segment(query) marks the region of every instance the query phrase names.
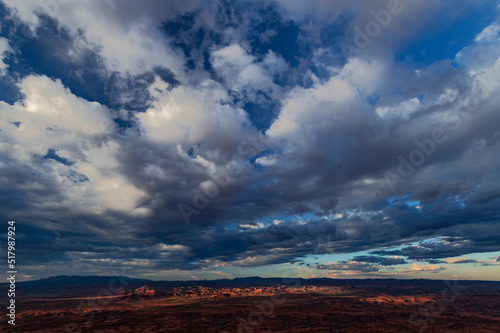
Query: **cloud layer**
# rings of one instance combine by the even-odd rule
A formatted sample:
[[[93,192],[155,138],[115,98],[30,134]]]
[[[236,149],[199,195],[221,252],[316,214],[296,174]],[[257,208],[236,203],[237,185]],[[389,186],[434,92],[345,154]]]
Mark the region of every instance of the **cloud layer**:
[[[441,274],[451,265],[494,265],[494,260],[463,257],[474,254],[498,252],[500,180],[499,101],[500,75],[498,9],[494,1],[467,1],[455,6],[442,1],[399,2],[326,1],[172,1],[78,2],[0,1],[0,82],[1,218],[18,220],[26,246],[20,251],[27,264],[27,276],[45,276],[49,262],[65,262],[74,272],[92,272],[109,267],[123,267],[135,271],[146,267],[164,277],[209,276],[204,273],[215,269],[233,274],[236,270],[298,265],[312,275],[343,272],[377,276]],[[418,47],[437,43],[429,29],[449,39],[450,52],[428,55]],[[453,28],[471,21],[479,21],[462,37]],[[443,26],[432,22],[440,12]],[[331,260],[333,255],[352,256]]]

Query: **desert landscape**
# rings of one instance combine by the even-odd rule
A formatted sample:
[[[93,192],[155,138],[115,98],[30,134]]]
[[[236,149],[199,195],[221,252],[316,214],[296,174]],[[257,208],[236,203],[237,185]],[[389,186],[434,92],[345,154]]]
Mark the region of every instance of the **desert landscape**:
[[[243,278],[230,280],[165,282],[106,277],[55,277],[43,280],[19,283],[21,292],[19,298],[17,321],[14,331],[22,332],[254,332],[500,332],[500,284],[496,282],[466,281],[398,280],[373,279],[361,280],[305,279],[283,279]],[[2,332],[13,331],[12,327],[3,324]]]

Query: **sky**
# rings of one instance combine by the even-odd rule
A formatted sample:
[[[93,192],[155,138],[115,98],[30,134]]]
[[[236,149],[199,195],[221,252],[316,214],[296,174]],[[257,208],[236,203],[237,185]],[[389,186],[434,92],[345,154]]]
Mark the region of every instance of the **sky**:
[[[20,279],[29,280],[58,275],[125,275],[156,280],[218,279],[250,276],[296,277],[500,280],[500,2],[492,0],[435,1],[387,0],[236,0],[132,1],[0,0],[0,220],[6,221],[0,245],[6,250],[7,221],[15,219],[17,267]]]

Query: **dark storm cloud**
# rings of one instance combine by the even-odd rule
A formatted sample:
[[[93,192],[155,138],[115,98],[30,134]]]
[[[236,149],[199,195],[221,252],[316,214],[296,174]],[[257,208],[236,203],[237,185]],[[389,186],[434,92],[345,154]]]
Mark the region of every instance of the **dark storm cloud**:
[[[355,261],[369,263],[374,263],[379,264],[384,266],[397,265],[406,264],[407,262],[402,258],[387,257],[367,256],[357,256],[352,259]]]
[[[225,262],[244,267],[252,267],[293,261],[296,258],[315,252],[324,240],[324,236],[328,234],[330,242],[338,241],[346,238],[345,234],[337,230],[334,221],[319,220],[303,224],[292,222],[282,222],[277,225],[271,225],[267,227],[259,227],[249,228],[244,231],[234,230],[225,230],[219,227],[213,228],[194,229],[184,234],[185,245],[190,247],[185,259],[187,261],[205,260],[208,267],[215,262]],[[165,235],[171,242],[175,240],[175,235]],[[246,261],[250,257],[255,259]]]
[[[26,253],[38,253],[25,260],[32,263],[54,260],[83,260],[87,263],[104,258],[122,261],[149,260],[150,267],[192,270],[221,264],[248,267],[292,262],[308,254],[346,253],[384,248],[350,261],[315,266],[319,269],[376,272],[383,266],[406,264],[406,259],[442,263],[439,259],[475,253],[499,251],[500,145],[497,87],[490,81],[492,95],[482,96],[474,113],[462,110],[479,85],[465,65],[457,66],[455,59],[438,61],[429,66],[407,62],[393,62],[376,54],[353,60],[335,53],[352,18],[342,15],[330,23],[316,22],[314,17],[289,20],[277,3],[220,2],[210,6],[199,1],[173,2],[148,1],[143,5],[131,1],[117,6],[109,19],[121,27],[146,16],[165,39],[161,41],[182,58],[183,67],[175,69],[155,65],[139,74],[110,69],[101,46],[89,41],[86,31],[74,32],[50,16],[38,13],[40,23],[30,35],[28,25],[14,16],[8,16],[5,5],[0,2],[1,36],[8,38],[13,50],[4,60],[9,66],[7,74],[0,78],[0,98],[11,104],[20,99],[19,81],[33,73],[58,78],[75,95],[107,106],[121,129],[94,145],[95,150],[115,143],[114,166],[104,166],[107,177],[119,176],[144,193],[135,205],[148,213],[140,216],[106,208],[99,214],[72,212],[68,207],[48,204],[65,202],[64,185],[50,172],[57,161],[69,167],[92,159],[80,152],[81,161],[72,160],[54,147],[21,163],[14,156],[2,157],[1,195],[3,219],[17,219],[31,226],[26,229]],[[173,143],[150,138],[138,114],[145,114],[160,97],[153,97],[152,85],[160,79],[169,84],[167,91],[191,89],[203,105],[205,95],[224,95],[208,108],[227,107],[221,118],[201,124],[209,130],[198,142]],[[391,188],[386,181],[386,172],[397,174],[401,156],[408,161],[412,152],[423,148],[417,142],[427,142],[436,128],[443,130],[447,140],[433,144],[433,152],[425,155],[425,162]],[[247,80],[243,88],[230,84],[234,77],[213,66],[214,52],[238,44],[250,60],[241,66]],[[291,102],[291,113],[297,110],[296,130],[279,137],[266,132]],[[332,79],[339,77],[353,87],[354,96],[343,103],[329,100],[343,87]],[[269,71],[262,63],[270,51],[285,62],[286,70]],[[233,128],[215,127],[241,110],[246,112]],[[260,67],[269,75],[270,89],[256,84]],[[217,195],[208,195],[201,188],[209,180],[219,184]],[[188,225],[179,210],[179,204],[186,204],[193,212]],[[395,46],[411,37],[400,36],[395,24],[384,33],[394,32]],[[91,183],[89,175],[74,173],[70,181]],[[192,127],[183,134],[186,139],[204,129]],[[376,109],[385,107],[392,110],[385,117],[377,114]],[[192,118],[177,127],[190,127],[197,119]],[[112,8],[99,3],[94,8],[107,12]],[[331,79],[335,88],[321,94]],[[428,3],[421,8],[443,8],[442,1],[435,7]],[[372,7],[355,3],[368,13]],[[407,111],[409,105],[419,104],[414,111]],[[406,246],[417,241],[420,246]],[[416,28],[406,33],[417,34]]]
[[[430,264],[441,264],[446,263],[446,261],[437,259],[429,259],[424,261],[428,262]]]
[[[475,232],[476,234],[469,237],[464,236],[463,238],[444,237],[441,241],[428,241],[422,242],[417,246],[411,246],[405,247],[399,250],[383,250],[370,252],[373,254],[382,255],[394,255],[405,256],[409,259],[424,260],[453,257],[459,256],[471,253],[491,252],[498,251],[498,247],[495,243],[494,238],[498,236],[498,230],[493,231],[492,236],[486,236],[487,230],[491,230],[491,225],[477,226],[465,226],[464,229],[473,228],[479,228],[480,230]],[[456,230],[463,231],[459,228],[455,227]],[[482,235],[476,239],[475,235]]]

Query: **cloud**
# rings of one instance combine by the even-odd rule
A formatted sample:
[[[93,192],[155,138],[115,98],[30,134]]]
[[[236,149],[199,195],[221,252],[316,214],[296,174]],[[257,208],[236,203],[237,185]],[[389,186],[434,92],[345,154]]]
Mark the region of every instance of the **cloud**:
[[[256,267],[260,265],[265,265],[288,262],[307,253],[312,253],[319,244],[323,235],[328,235],[333,242],[345,238],[345,234],[337,231],[333,221],[316,220],[305,223],[285,221],[279,224],[272,224],[265,227],[261,224],[258,228],[250,228],[243,226],[239,232],[223,232],[212,230],[204,232],[204,240],[191,251],[199,257],[204,259],[206,265],[234,265],[242,267]],[[211,247],[207,251],[207,246]]]
[[[359,78],[350,69],[339,75],[333,75],[325,82],[321,82],[313,76],[312,79],[315,83],[311,88],[296,87],[288,96],[283,103],[283,107],[279,116],[271,126],[267,132],[267,134],[274,138],[288,137],[293,140],[299,131],[302,136],[296,136],[297,140],[301,140],[306,137],[311,137],[312,132],[320,131],[337,127],[347,126],[346,131],[354,124],[348,122],[359,120],[346,119],[343,114],[351,107],[355,107],[360,115],[368,110],[363,105],[356,100],[359,96],[356,89]],[[374,68],[367,65],[366,75],[371,75],[369,68]],[[355,124],[358,126],[363,126],[363,124]],[[357,62],[359,60],[351,60]]]
[[[417,98],[413,98],[403,102],[393,108],[384,106],[379,107],[375,110],[380,117],[397,117],[408,118],[412,114],[420,109],[421,109],[421,101]]]
[[[216,71],[224,80],[230,90],[243,91],[245,90],[247,98],[256,99],[250,94],[256,94],[255,90],[258,90],[276,94],[279,93],[280,87],[273,82],[273,76],[287,70],[288,66],[284,60],[273,52],[269,51],[261,61],[258,61],[238,44],[234,44],[215,51],[211,54],[211,64]]]
[[[481,264],[481,266],[492,266],[496,265],[494,259],[493,261],[481,260],[474,259],[468,258],[450,258],[445,261],[445,262],[451,264]]]
[[[438,272],[446,270],[447,268],[437,265],[421,265],[414,263],[412,263],[411,267],[406,270],[405,272],[409,273],[424,272],[438,273]]]
[[[245,112],[238,108],[233,108],[229,105],[227,92],[219,86],[216,82],[209,80],[200,83],[200,87],[192,88],[180,86],[170,90],[166,89],[169,85],[158,78],[156,82],[150,89],[156,100],[146,112],[136,115],[148,138],[156,142],[161,142],[165,144],[180,144],[187,147],[203,142],[207,142],[212,145],[221,146],[231,141],[235,146],[245,139],[245,132],[244,127],[249,125]]]
[[[472,235],[468,239],[464,238],[443,237],[440,241],[429,241],[421,242],[417,245],[408,246],[397,250],[380,250],[371,252],[372,254],[385,255],[396,255],[405,256],[409,259],[422,260],[444,258],[454,257],[470,253],[485,252],[490,252],[497,251],[492,238],[479,239],[475,239],[476,235]],[[481,228],[481,230],[476,231],[477,235],[481,234],[486,230]],[[467,230],[475,226],[465,226],[461,228]]]
[[[384,266],[397,265],[406,264],[406,262],[403,258],[399,257],[387,257],[367,256],[357,256],[352,259],[359,262],[374,263],[379,264]]]
[[[26,205],[35,205],[45,213],[50,209],[72,206],[75,211],[86,212],[91,211],[95,214],[100,214],[109,209],[131,213],[139,213],[136,204],[145,193],[130,184],[123,176],[116,174],[117,162],[113,156],[119,151],[120,145],[116,138],[116,130],[110,111],[98,103],[86,101],[74,95],[63,87],[60,81],[55,81],[43,76],[28,76],[19,85],[25,98],[22,103],[17,103],[12,106],[0,101],[1,115],[3,168],[8,172],[17,166],[32,172],[32,183],[27,179],[26,190],[36,188],[47,193],[59,196],[65,199],[43,201],[37,200]]]
[[[484,4],[483,2],[469,1],[462,1],[459,6],[452,8],[444,1],[395,1],[379,0],[367,2],[360,0],[353,1],[347,0],[334,1],[315,0],[311,1],[305,0],[275,0],[279,5],[280,10],[286,18],[301,22],[313,21],[317,27],[325,26],[325,29],[339,22],[344,23],[342,27],[348,37],[346,41],[349,45],[354,44],[354,39],[359,32],[365,33],[368,29],[378,32],[372,37],[367,37],[369,41],[366,54],[381,53],[388,53],[401,47],[418,35],[427,32],[429,26],[436,26],[435,18],[440,16],[441,24],[451,22],[465,13],[473,11]],[[378,29],[372,27],[379,22],[383,22],[378,24]],[[490,9],[495,10],[493,2]]]
[[[496,22],[484,28],[476,37],[474,44],[464,48],[457,54],[456,59],[458,63],[465,65],[472,70],[480,71],[495,64],[499,58],[495,54],[500,48],[500,44],[498,34],[500,27]]]
[[[478,263],[483,262],[478,260],[469,258],[449,258],[451,259],[447,259],[446,262],[452,264],[463,264],[474,263]]]
[[[330,264],[324,264],[315,266],[316,269],[324,270],[347,271],[355,271],[365,273],[374,272],[378,272],[381,267],[367,263],[358,262],[354,261],[339,261],[341,262]]]
[[[7,63],[6,65],[3,58],[6,52],[10,51],[9,41],[5,38],[0,38],[0,57],[1,55],[0,62],[0,75],[4,72],[7,67]]]
[[[500,26],[496,23],[493,24],[485,28],[481,33],[476,36],[475,40],[476,42],[491,41],[495,41],[495,39],[500,31]]]
[[[14,9],[21,19],[35,28],[40,22],[36,13],[41,12],[53,17],[57,17],[58,22],[75,32],[79,30],[85,31],[87,42],[99,45],[101,49],[100,53],[106,61],[106,65],[110,70],[124,73],[138,74],[158,66],[166,67],[178,74],[180,74],[183,63],[182,57],[174,50],[168,47],[168,42],[158,29],[161,22],[166,19],[174,17],[187,11],[194,10],[200,6],[200,1],[185,1],[181,3],[154,1],[141,5],[131,2],[124,3],[113,1],[105,3],[94,3],[80,2],[76,4],[69,4],[62,2],[43,3],[35,0],[29,0],[22,3],[6,0],[6,5]]]

